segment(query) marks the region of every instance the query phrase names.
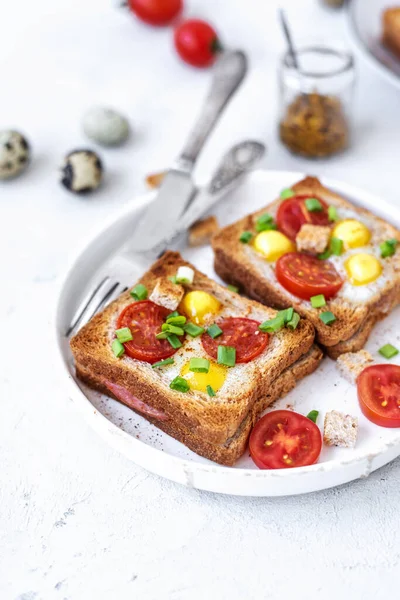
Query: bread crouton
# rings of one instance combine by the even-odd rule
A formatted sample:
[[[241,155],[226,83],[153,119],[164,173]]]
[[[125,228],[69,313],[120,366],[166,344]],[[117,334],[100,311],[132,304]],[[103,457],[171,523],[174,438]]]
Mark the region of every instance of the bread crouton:
[[[146,178],[146,182],[147,186],[151,189],[159,188],[164,179],[166,175],[166,171],[162,171],[164,172],[160,172],[148,175]]]
[[[337,358],[337,366],[341,376],[354,385],[358,376],[366,367],[373,363],[373,359],[369,352],[365,350],[361,350],[357,352],[351,352],[343,354]]]
[[[329,242],[331,230],[329,226],[321,226],[309,224],[303,224],[296,237],[297,250],[300,252],[305,251],[314,254],[322,253],[327,249]]]
[[[189,246],[195,247],[205,245],[209,243],[213,235],[219,231],[219,225],[217,219],[214,215],[212,215],[202,220],[200,220],[193,224],[189,230]]]
[[[172,311],[176,310],[182,299],[184,294],[184,289],[182,285],[174,283],[167,278],[158,278],[149,299],[156,304],[164,307]]]
[[[324,423],[324,434],[323,438],[326,445],[331,446],[337,446],[351,448],[355,447],[358,430],[358,419],[355,417],[334,410],[326,413]]]

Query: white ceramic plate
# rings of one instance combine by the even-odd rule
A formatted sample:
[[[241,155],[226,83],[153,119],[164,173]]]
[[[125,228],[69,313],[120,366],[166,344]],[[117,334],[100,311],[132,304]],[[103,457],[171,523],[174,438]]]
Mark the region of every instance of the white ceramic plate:
[[[353,38],[362,53],[371,65],[383,76],[393,84],[400,87],[400,59],[385,48],[381,42],[382,28],[381,19],[383,11],[387,8],[397,4],[390,0],[351,0],[348,5],[348,13],[351,32]]]
[[[107,259],[129,232],[140,208],[154,196],[149,195],[128,207],[116,218],[104,226],[86,246],[73,263],[61,287],[56,319],[56,332],[64,379],[68,387],[68,392],[90,424],[108,443],[132,460],[150,471],[177,482],[200,489],[223,493],[250,496],[273,496],[299,494],[335,486],[366,475],[400,455],[400,430],[379,428],[365,419],[359,410],[355,389],[338,375],[334,362],[326,357],[317,372],[306,378],[288,395],[275,404],[273,408],[289,406],[306,415],[312,408],[320,411],[318,423],[322,427],[325,412],[332,409],[342,410],[359,417],[359,438],[355,449],[324,448],[318,464],[309,467],[266,471],[257,469],[247,454],[233,467],[222,467],[198,456],[120,403],[94,392],[75,380],[71,354],[64,333],[82,297],[107,269]],[[258,171],[251,174],[238,190],[225,199],[214,211],[223,225],[266,204],[277,196],[279,192],[304,176],[300,173]],[[342,183],[324,179],[324,183],[361,205],[371,209],[400,227],[400,213],[396,208],[369,194]],[[367,347],[376,358],[378,348],[388,341],[400,347],[399,309],[375,328]],[[183,249],[182,254],[214,279],[212,250],[208,248]]]

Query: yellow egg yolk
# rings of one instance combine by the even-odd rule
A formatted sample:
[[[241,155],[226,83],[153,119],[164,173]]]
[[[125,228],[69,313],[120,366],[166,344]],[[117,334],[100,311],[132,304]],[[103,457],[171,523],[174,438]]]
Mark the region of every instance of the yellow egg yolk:
[[[253,244],[256,251],[263,255],[263,256],[267,261],[272,262],[276,261],[283,255],[296,250],[294,243],[287,237],[279,231],[271,230],[260,232],[255,238]]]
[[[370,254],[361,253],[351,256],[345,263],[345,267],[351,283],[356,286],[365,285],[374,281],[382,274],[382,266],[378,259]]]
[[[186,294],[181,302],[180,309],[186,316],[196,324],[199,325],[203,324],[204,320],[207,315],[215,315],[220,311],[221,303],[212,295],[200,290],[194,290],[196,291],[191,291]]]
[[[371,238],[371,234],[367,227],[362,223],[354,219],[347,219],[338,223],[334,228],[332,232],[332,237],[337,238],[343,241],[343,245],[345,250],[364,246],[368,244]]]
[[[208,373],[202,373],[190,371],[189,368],[190,362],[185,363],[181,370],[181,376],[185,378],[189,384],[191,390],[203,392],[207,392],[207,386],[211,386],[216,393],[223,385],[226,378],[227,368],[212,361],[210,361],[210,367]]]

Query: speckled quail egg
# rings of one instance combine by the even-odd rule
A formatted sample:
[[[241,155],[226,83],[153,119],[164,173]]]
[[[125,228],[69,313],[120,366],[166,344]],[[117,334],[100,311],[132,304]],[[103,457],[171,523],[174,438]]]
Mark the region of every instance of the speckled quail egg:
[[[98,155],[93,151],[85,149],[80,149],[69,153],[65,158],[61,170],[61,184],[70,191],[79,194],[83,194],[91,192],[98,188],[101,182],[103,173],[103,168],[102,163]]]
[[[30,147],[25,137],[17,131],[10,130],[0,131],[0,179],[6,179],[18,176],[20,174],[24,171],[28,164],[30,159]]]
[[[114,146],[121,145],[128,138],[130,130],[128,120],[122,115],[112,109],[104,107],[93,107],[84,114],[82,123],[85,134],[94,141],[105,146]]]

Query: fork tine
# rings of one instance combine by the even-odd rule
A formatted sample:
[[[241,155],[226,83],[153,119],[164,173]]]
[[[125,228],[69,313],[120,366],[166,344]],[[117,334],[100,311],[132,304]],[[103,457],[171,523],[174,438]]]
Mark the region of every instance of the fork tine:
[[[129,289],[128,287],[124,286],[118,282],[116,284],[110,291],[100,304],[96,312],[97,312],[102,309],[108,305],[120,296],[121,294]]]
[[[119,283],[112,280],[107,276],[95,289],[95,291],[90,295],[70,326],[66,332],[66,336],[69,337],[75,329],[85,324],[97,313],[99,309],[115,290],[119,284]]]

